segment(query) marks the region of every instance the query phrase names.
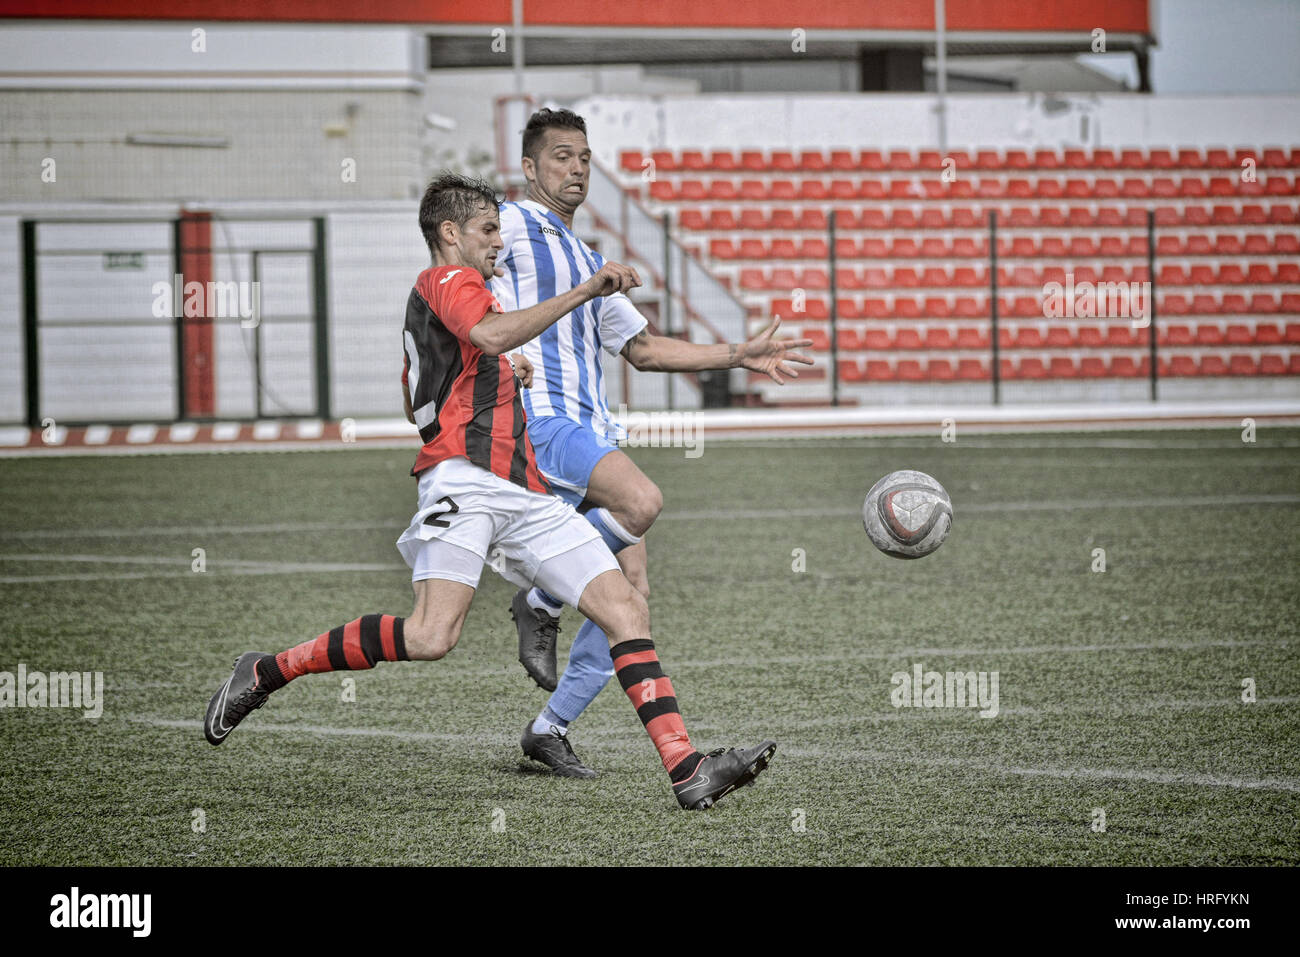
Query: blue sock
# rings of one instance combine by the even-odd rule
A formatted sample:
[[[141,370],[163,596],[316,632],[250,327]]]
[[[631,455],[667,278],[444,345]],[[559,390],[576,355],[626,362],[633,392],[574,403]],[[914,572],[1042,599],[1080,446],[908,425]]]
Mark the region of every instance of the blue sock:
[[[584,514],[585,519],[596,528],[612,553],[616,554],[623,549],[640,542],[641,538],[633,535],[629,532],[611,515],[607,509],[601,507],[588,509]]]
[[[594,700],[615,672],[606,634],[588,619],[580,628],[571,647],[568,663],[548,704],[548,710],[569,723],[573,722]]]

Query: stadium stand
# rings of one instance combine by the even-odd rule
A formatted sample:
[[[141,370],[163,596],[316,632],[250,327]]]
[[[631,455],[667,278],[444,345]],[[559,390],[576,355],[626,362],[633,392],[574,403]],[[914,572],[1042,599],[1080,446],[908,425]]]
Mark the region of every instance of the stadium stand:
[[[1147,216],[1153,209],[1158,372],[1171,377],[1295,375],[1300,364],[1300,147],[1167,147],[1143,149],[958,149],[944,157],[934,150],[781,150],[621,152],[626,188],[640,190],[654,208],[673,212],[680,236],[743,299],[752,317],[773,315],[796,324],[819,352],[829,351],[831,218],[835,218],[835,309],[842,382],[987,380],[992,316],[989,213],[996,213],[1000,375],[1006,379],[1140,378],[1150,373],[1147,332],[1122,317],[1051,316],[1045,305],[1046,284],[1149,282]],[[647,158],[654,163],[654,182],[641,184]]]

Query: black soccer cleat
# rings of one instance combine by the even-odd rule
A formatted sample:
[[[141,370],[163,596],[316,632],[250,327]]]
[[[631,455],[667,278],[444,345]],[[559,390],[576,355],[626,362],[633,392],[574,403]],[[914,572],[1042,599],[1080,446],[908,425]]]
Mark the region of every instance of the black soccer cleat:
[[[204,723],[204,735],[213,746],[220,745],[234,728],[252,711],[263,706],[270,694],[257,672],[257,665],[261,660],[272,656],[257,652],[246,652],[237,659],[231,676],[217,691],[209,702]]]
[[[693,775],[685,780],[672,786],[681,807],[688,810],[707,810],[720,799],[738,788],[749,785],[767,766],[776,749],[775,741],[768,740],[751,749],[718,749],[710,752],[702,759]]]
[[[574,752],[568,738],[553,727],[549,734],[538,734],[533,731],[531,722],[525,728],[521,741],[523,752],[529,758],[547,765],[557,776],[580,778],[596,777],[596,772],[584,765]]]
[[[528,674],[543,690],[554,692],[557,685],[557,672],[556,649],[559,627],[559,618],[537,610],[527,604],[528,589],[522,589],[515,594],[511,604],[511,617],[516,623],[519,642],[519,660]]]

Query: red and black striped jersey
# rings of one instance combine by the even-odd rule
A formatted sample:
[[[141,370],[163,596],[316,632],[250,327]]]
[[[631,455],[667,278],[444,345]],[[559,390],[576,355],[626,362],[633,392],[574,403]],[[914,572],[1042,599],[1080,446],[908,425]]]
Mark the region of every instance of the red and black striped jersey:
[[[470,342],[469,331],[490,311],[503,312],[476,269],[456,266],[437,266],[421,272],[408,299],[403,336],[405,357],[402,379],[409,391],[416,424],[424,444],[410,473],[415,476],[449,458],[460,457],[515,484],[540,493],[551,491],[539,471],[525,426],[526,422],[513,365],[506,355],[490,357]]]

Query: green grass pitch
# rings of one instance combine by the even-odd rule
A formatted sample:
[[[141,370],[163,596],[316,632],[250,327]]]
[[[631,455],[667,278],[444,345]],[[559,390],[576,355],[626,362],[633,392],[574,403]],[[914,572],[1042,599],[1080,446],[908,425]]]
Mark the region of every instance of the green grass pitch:
[[[530,769],[517,746],[522,727],[546,701],[516,664],[508,585],[487,569],[459,646],[446,660],[303,678],[277,694],[218,749],[206,744],[199,725],[208,699],[242,650],[279,651],[366,612],[410,613],[410,577],[392,545],[414,507],[413,449],[0,460],[0,671],[103,671],[106,701],[98,721],[66,709],[0,709],[0,864],[251,865],[292,864],[902,864],[1293,865],[1300,862],[1300,431],[1263,428],[1254,444],[1227,428],[1211,431],[891,438],[709,444],[696,460],[670,448],[630,450],[664,492],[666,509],[649,536],[653,633],[695,743],[705,749],[775,738],[780,747],[768,773],[706,814],[678,811],[652,746],[615,682],[572,730],[577,753],[602,773],[594,781],[562,781]],[[881,474],[907,466],[938,476],[954,499],[954,531],[940,551],[918,562],[889,559],[870,547],[859,521],[863,494]],[[999,672],[999,712],[893,707],[890,676],[920,663],[927,670]],[[562,656],[580,621],[571,610],[563,617]],[[191,570],[200,547],[207,570]]]

